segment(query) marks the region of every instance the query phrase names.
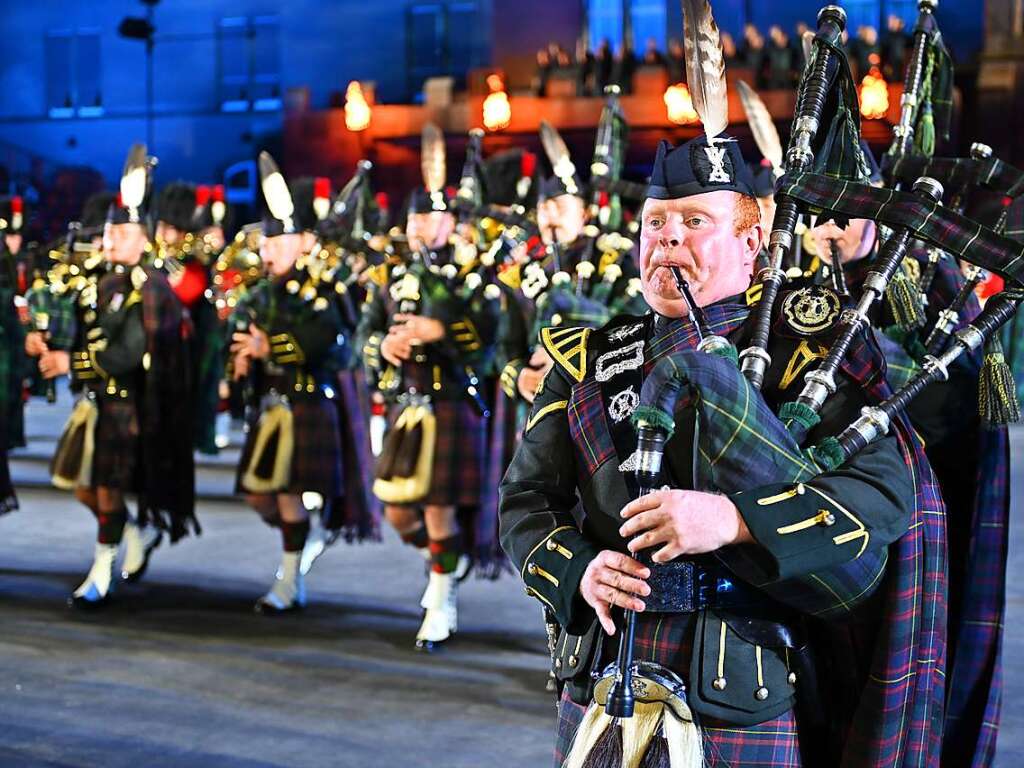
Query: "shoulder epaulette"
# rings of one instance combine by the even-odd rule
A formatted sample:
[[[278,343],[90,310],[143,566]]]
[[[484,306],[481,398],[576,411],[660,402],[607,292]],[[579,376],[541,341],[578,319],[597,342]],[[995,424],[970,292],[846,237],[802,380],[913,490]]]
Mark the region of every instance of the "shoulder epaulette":
[[[517,264],[516,265],[498,273],[498,279],[504,284],[513,290],[519,289],[522,281],[521,270],[521,265]]]
[[[386,285],[388,280],[388,266],[386,262],[381,264],[367,268],[367,273],[370,280],[377,285],[382,287]]]
[[[566,328],[549,327],[541,330],[540,335],[540,341],[557,365],[563,369],[571,379],[577,382],[582,382],[586,374],[587,356],[587,341],[592,329],[576,327]]]

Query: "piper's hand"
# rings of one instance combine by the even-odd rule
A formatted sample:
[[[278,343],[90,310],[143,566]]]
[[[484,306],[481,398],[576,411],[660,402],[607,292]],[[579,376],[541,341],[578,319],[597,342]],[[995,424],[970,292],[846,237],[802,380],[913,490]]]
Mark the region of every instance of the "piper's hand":
[[[255,359],[260,359],[268,357],[270,353],[270,347],[267,334],[254,324],[250,324],[248,332],[233,332],[230,351],[237,356],[244,356]]]
[[[624,507],[620,515],[628,520],[619,528],[620,535],[629,540],[628,548],[632,553],[662,545],[651,557],[657,563],[667,562],[680,556],[711,552],[728,545],[752,542],[753,538],[737,508],[727,496],[687,490],[660,490],[635,500]]]
[[[39,331],[31,331],[26,334],[25,341],[25,351],[28,356],[33,357],[39,357],[49,351],[44,334]]]
[[[396,333],[389,333],[382,341],[380,349],[382,357],[388,362],[395,366],[400,366],[402,362],[409,359],[412,353],[412,343],[404,334]]]
[[[521,396],[529,403],[533,404],[539,386],[545,375],[544,371],[526,367],[521,370],[517,379],[517,389]]]
[[[629,556],[612,550],[603,550],[590,562],[581,580],[579,590],[585,602],[594,609],[603,629],[610,636],[615,634],[615,625],[611,615],[612,605],[641,612],[646,608],[644,603],[639,597],[650,595],[650,588],[645,580],[651,575],[648,568]]]
[[[38,364],[41,375],[46,379],[52,379],[68,373],[70,369],[70,356],[67,351],[57,350],[44,352],[41,356]]]
[[[250,371],[251,357],[247,354],[238,353],[233,360],[232,373],[232,381],[238,381],[248,376]]]
[[[424,316],[407,314],[396,314],[394,320],[396,324],[393,328],[406,335],[410,340],[414,339],[423,344],[429,344],[445,338],[445,327],[443,323],[436,319]]]

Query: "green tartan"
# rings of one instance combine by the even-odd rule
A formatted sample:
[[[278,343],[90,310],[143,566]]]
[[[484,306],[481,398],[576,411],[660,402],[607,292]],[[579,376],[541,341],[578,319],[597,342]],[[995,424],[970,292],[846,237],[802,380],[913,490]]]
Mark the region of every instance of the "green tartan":
[[[814,144],[814,170],[827,176],[845,179],[868,179],[870,174],[860,143],[860,124],[861,120],[857,87],[852,74],[846,52],[840,47],[829,44],[827,40],[819,37],[812,51],[811,58],[804,70],[804,76],[813,70],[813,60],[820,54],[819,45],[827,48],[838,62],[838,68],[822,112],[824,129],[817,132]],[[831,122],[824,123],[827,115],[832,115]]]
[[[841,181],[815,173],[794,173],[785,175],[781,181],[780,193],[798,199],[811,207],[812,211],[852,218],[868,218],[891,227],[907,227],[917,237],[953,255],[997,274],[1016,286],[1024,286],[1024,245],[994,231],[938,203],[913,194],[851,182]]]
[[[52,349],[69,350],[73,344],[75,331],[75,311],[73,294],[56,294],[47,286],[38,289],[30,288],[26,293],[26,299],[30,312],[33,317],[40,314],[46,314],[48,318],[47,332],[48,336],[48,346]]]
[[[1016,198],[1024,193],[1024,172],[996,157],[982,159],[951,157],[931,158],[920,156],[907,156],[896,158],[886,154],[882,162],[883,170],[891,182],[904,184],[908,186],[922,176],[928,176],[939,181],[948,192],[980,186],[992,192]]]

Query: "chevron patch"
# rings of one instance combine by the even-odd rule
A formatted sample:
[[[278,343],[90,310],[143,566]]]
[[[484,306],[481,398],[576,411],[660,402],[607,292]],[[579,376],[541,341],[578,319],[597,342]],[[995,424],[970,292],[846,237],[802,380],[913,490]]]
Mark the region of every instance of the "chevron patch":
[[[582,382],[586,372],[586,345],[591,329],[587,328],[544,328],[540,332],[541,342],[557,363],[578,382]]]

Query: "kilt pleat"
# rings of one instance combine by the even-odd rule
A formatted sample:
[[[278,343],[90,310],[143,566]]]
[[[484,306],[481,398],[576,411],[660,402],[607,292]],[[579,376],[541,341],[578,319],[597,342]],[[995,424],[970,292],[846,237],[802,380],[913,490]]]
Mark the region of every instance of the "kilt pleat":
[[[343,493],[342,461],[337,409],[334,403],[324,397],[299,398],[291,402],[294,434],[294,447],[288,485],[276,492],[296,494],[308,492],[320,493],[328,502]],[[236,476],[236,493],[248,492],[240,479],[252,455],[257,432],[258,413],[249,422]]]
[[[487,421],[467,403],[460,401],[437,401],[432,406],[436,422],[436,440],[430,491],[419,504],[445,506],[477,506],[480,502],[487,461]],[[405,406],[397,404],[389,408],[388,429],[392,428]]]
[[[138,490],[139,480],[140,426],[136,404],[134,398],[110,399],[100,396],[98,400],[98,414],[96,424],[92,476],[92,485],[134,492]]]

